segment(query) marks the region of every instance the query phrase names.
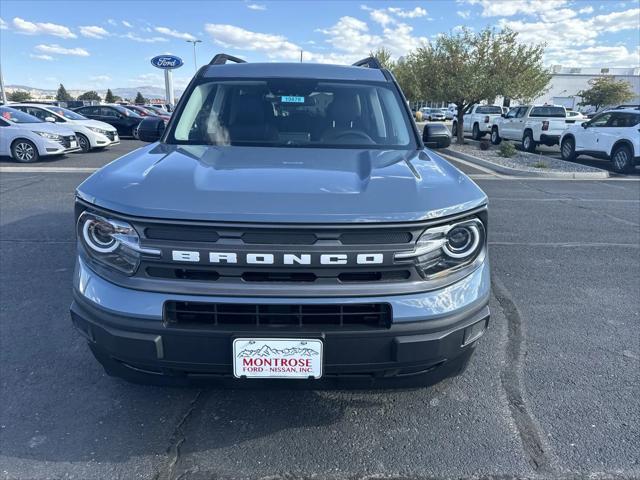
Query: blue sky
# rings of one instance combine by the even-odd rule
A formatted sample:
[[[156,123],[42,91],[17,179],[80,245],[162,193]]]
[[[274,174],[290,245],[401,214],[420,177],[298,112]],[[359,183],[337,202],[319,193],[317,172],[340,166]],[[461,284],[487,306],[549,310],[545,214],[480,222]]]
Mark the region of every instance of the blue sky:
[[[198,60],[201,65],[222,50],[253,61],[298,61],[301,48],[306,61],[345,63],[361,58],[377,47],[385,46],[397,57],[444,32],[454,31],[464,26],[477,30],[487,26],[508,26],[519,32],[524,42],[548,42],[546,63],[569,66],[636,67],[640,65],[640,1],[526,0],[344,1],[176,1],[25,1],[3,0],[0,6],[0,56],[5,83],[26,85],[38,88],[55,88],[61,81],[69,89],[98,89],[148,85],[163,86],[162,72],[150,65],[149,59],[157,54],[173,53],[183,58],[186,64],[174,74],[177,88],[186,85],[194,71],[192,47],[185,39],[197,38],[203,41],[197,48]]]

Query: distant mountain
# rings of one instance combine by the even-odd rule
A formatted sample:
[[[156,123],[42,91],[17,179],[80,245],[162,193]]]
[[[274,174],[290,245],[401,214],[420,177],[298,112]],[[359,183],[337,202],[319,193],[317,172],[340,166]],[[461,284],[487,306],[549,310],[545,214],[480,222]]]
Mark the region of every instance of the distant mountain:
[[[164,98],[165,93],[164,88],[149,86],[141,86],[139,87],[132,87],[112,88],[112,93],[123,98],[134,99],[138,91],[146,98]],[[58,89],[41,89],[33,87],[21,85],[5,85],[6,93],[11,93],[15,91],[28,91],[33,99],[41,99],[54,98]],[[68,89],[67,90],[70,95],[77,97],[88,90]],[[107,89],[98,89],[97,93],[104,98]],[[175,95],[178,99],[183,91],[175,89]]]

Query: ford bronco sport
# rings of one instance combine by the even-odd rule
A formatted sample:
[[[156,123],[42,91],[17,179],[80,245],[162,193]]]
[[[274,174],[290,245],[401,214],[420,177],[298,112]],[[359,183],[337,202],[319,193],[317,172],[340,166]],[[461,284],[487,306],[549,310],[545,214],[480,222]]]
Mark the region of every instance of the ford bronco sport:
[[[409,377],[435,371],[454,376],[464,369],[478,340],[488,326],[490,281],[487,247],[487,197],[469,178],[424,146],[447,144],[440,129],[426,127],[421,138],[408,106],[392,74],[371,57],[350,66],[307,64],[248,63],[222,53],[197,72],[183,95],[169,124],[149,118],[140,125],[140,138],[154,142],[107,165],[84,181],[75,192],[78,251],[71,318],[108,374],[142,382],[182,384],[197,378],[227,378],[234,382],[256,378],[289,379]]]

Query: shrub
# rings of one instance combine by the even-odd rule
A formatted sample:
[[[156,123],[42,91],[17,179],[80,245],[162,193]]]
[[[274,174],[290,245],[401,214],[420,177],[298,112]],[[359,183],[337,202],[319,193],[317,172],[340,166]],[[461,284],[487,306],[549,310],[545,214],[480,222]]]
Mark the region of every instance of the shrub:
[[[539,161],[534,164],[533,165],[534,168],[546,169],[550,167],[543,161]]]
[[[489,149],[490,145],[488,141],[486,140],[481,140],[479,145],[480,149],[481,150],[485,151]]]
[[[423,121],[423,116],[422,112],[418,111],[416,111],[415,114],[415,118],[417,122],[419,122]]]
[[[506,158],[510,158],[514,156],[517,152],[513,144],[509,142],[502,142],[499,148],[499,155]]]

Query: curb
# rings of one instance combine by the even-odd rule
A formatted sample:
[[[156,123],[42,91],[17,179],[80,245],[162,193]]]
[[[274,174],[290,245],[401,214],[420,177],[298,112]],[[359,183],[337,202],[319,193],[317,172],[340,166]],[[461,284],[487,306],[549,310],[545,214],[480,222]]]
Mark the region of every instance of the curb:
[[[441,150],[450,156],[471,162],[492,170],[496,172],[504,175],[526,177],[551,178],[560,178],[581,180],[582,179],[606,179],[610,177],[609,172],[603,170],[596,172],[559,172],[529,171],[503,166],[475,156],[446,148]]]

